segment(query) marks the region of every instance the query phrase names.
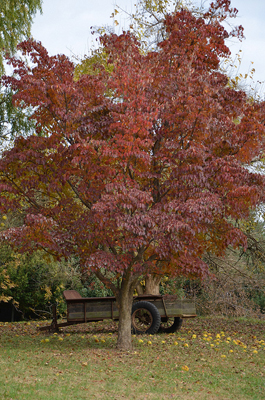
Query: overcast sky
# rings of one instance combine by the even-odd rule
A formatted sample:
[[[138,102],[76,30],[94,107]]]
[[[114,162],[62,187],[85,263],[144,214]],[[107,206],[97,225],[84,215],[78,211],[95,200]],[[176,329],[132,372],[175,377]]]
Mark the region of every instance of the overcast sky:
[[[91,26],[113,25],[113,21],[110,17],[116,3],[126,10],[131,11],[136,0],[93,0],[43,0],[43,15],[38,14],[35,18],[32,28],[32,34],[34,38],[40,41],[48,50],[50,54],[54,54],[63,53],[69,56],[76,55],[82,58],[86,54],[88,54],[93,40],[90,31]],[[265,18],[265,0],[232,0],[232,6],[236,7],[239,11],[236,25],[244,25],[246,39],[241,43],[229,43],[230,50],[235,54],[241,48],[243,60],[239,71],[243,74],[248,72],[250,68],[254,67],[256,72],[254,77],[256,81],[265,81],[265,36],[264,32]],[[254,62],[253,66],[250,62]]]

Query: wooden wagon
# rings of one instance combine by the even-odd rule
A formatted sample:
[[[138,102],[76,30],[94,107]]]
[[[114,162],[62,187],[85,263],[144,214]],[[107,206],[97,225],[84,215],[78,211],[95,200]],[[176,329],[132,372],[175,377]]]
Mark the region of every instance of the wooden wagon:
[[[134,333],[141,334],[145,333],[150,334],[154,334],[159,331],[170,333],[174,332],[180,328],[182,324],[183,318],[188,318],[195,317],[196,313],[194,301],[186,299],[178,299],[177,296],[147,295],[143,295],[134,297],[132,309],[132,328]],[[58,323],[57,318],[56,305],[53,309],[53,319],[51,325],[40,328],[43,330],[48,329],[54,331],[62,327],[95,321],[101,321],[105,319],[119,320],[119,311],[117,306],[115,297],[103,297],[83,298],[76,290],[65,290],[63,294],[67,304],[67,322]]]

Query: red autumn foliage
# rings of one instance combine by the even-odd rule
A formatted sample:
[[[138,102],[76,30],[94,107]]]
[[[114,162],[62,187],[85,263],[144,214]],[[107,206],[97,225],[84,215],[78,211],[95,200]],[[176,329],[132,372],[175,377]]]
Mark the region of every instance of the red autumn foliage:
[[[167,17],[165,23],[168,38],[159,44],[159,50],[143,54],[135,37],[129,33],[105,35],[101,40],[114,69],[110,75],[102,68],[94,76],[84,75],[78,80],[74,80],[74,64],[65,56],[50,57],[41,44],[30,40],[19,45],[19,50],[30,56],[31,66],[20,60],[11,59],[16,75],[2,79],[5,85],[11,85],[16,92],[14,103],[22,107],[34,106],[32,118],[36,121],[36,136],[17,139],[13,148],[4,153],[0,161],[1,211],[22,209],[26,216],[23,226],[4,233],[23,251],[39,247],[63,256],[77,255],[83,268],[95,271],[100,279],[112,289],[116,296],[121,310],[126,309],[127,336],[133,290],[143,274],[150,273],[185,274],[191,276],[204,276],[208,268],[201,258],[206,250],[221,254],[228,245],[246,245],[246,240],[241,231],[234,226],[232,219],[247,218],[250,209],[263,200],[264,177],[250,172],[244,166],[263,152],[264,145],[263,103],[250,102],[245,93],[229,87],[227,77],[219,71],[220,58],[230,54],[224,40],[229,36],[219,21],[235,11],[228,8],[230,2],[223,0],[211,5],[208,12],[197,19],[190,11],[183,10]],[[126,347],[123,336],[120,328],[120,347]],[[242,35],[241,28],[231,34]]]

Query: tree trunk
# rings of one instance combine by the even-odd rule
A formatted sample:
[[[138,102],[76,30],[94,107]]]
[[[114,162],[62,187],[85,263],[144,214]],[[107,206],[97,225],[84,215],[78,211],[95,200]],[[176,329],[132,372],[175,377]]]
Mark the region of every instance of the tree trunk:
[[[117,306],[119,310],[119,318],[118,333],[117,348],[124,351],[132,350],[131,335],[131,318],[133,299],[133,293],[138,280],[138,276],[133,276],[129,269],[125,271],[120,286],[116,287],[111,281],[98,270],[95,271],[96,276],[108,287],[111,288],[116,298]]]
[[[117,348],[121,350],[127,351],[132,349],[131,336],[131,316],[133,300],[133,290],[131,286],[129,281],[123,283],[119,294],[117,297],[119,312],[118,338],[117,343]]]
[[[147,275],[145,278],[145,289],[144,294],[160,295],[159,294],[159,285],[161,280],[161,276],[155,275]]]
[[[144,288],[139,282],[136,287],[136,289],[138,296],[144,294]]]

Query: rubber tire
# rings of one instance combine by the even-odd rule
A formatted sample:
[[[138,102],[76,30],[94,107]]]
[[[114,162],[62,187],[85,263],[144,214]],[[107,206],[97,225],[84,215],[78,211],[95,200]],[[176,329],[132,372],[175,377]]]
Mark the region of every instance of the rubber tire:
[[[174,317],[174,321],[172,325],[168,327],[164,327],[161,325],[160,324],[159,331],[161,333],[173,333],[180,329],[182,325],[183,321],[183,319],[179,317]]]
[[[138,329],[132,325],[132,329],[134,334],[153,334],[157,333],[161,324],[161,317],[159,312],[155,305],[150,302],[144,301],[141,301],[134,303],[132,307],[132,315],[136,310],[141,309],[145,309],[150,312],[151,315],[153,319],[151,326],[145,331],[136,330]]]

